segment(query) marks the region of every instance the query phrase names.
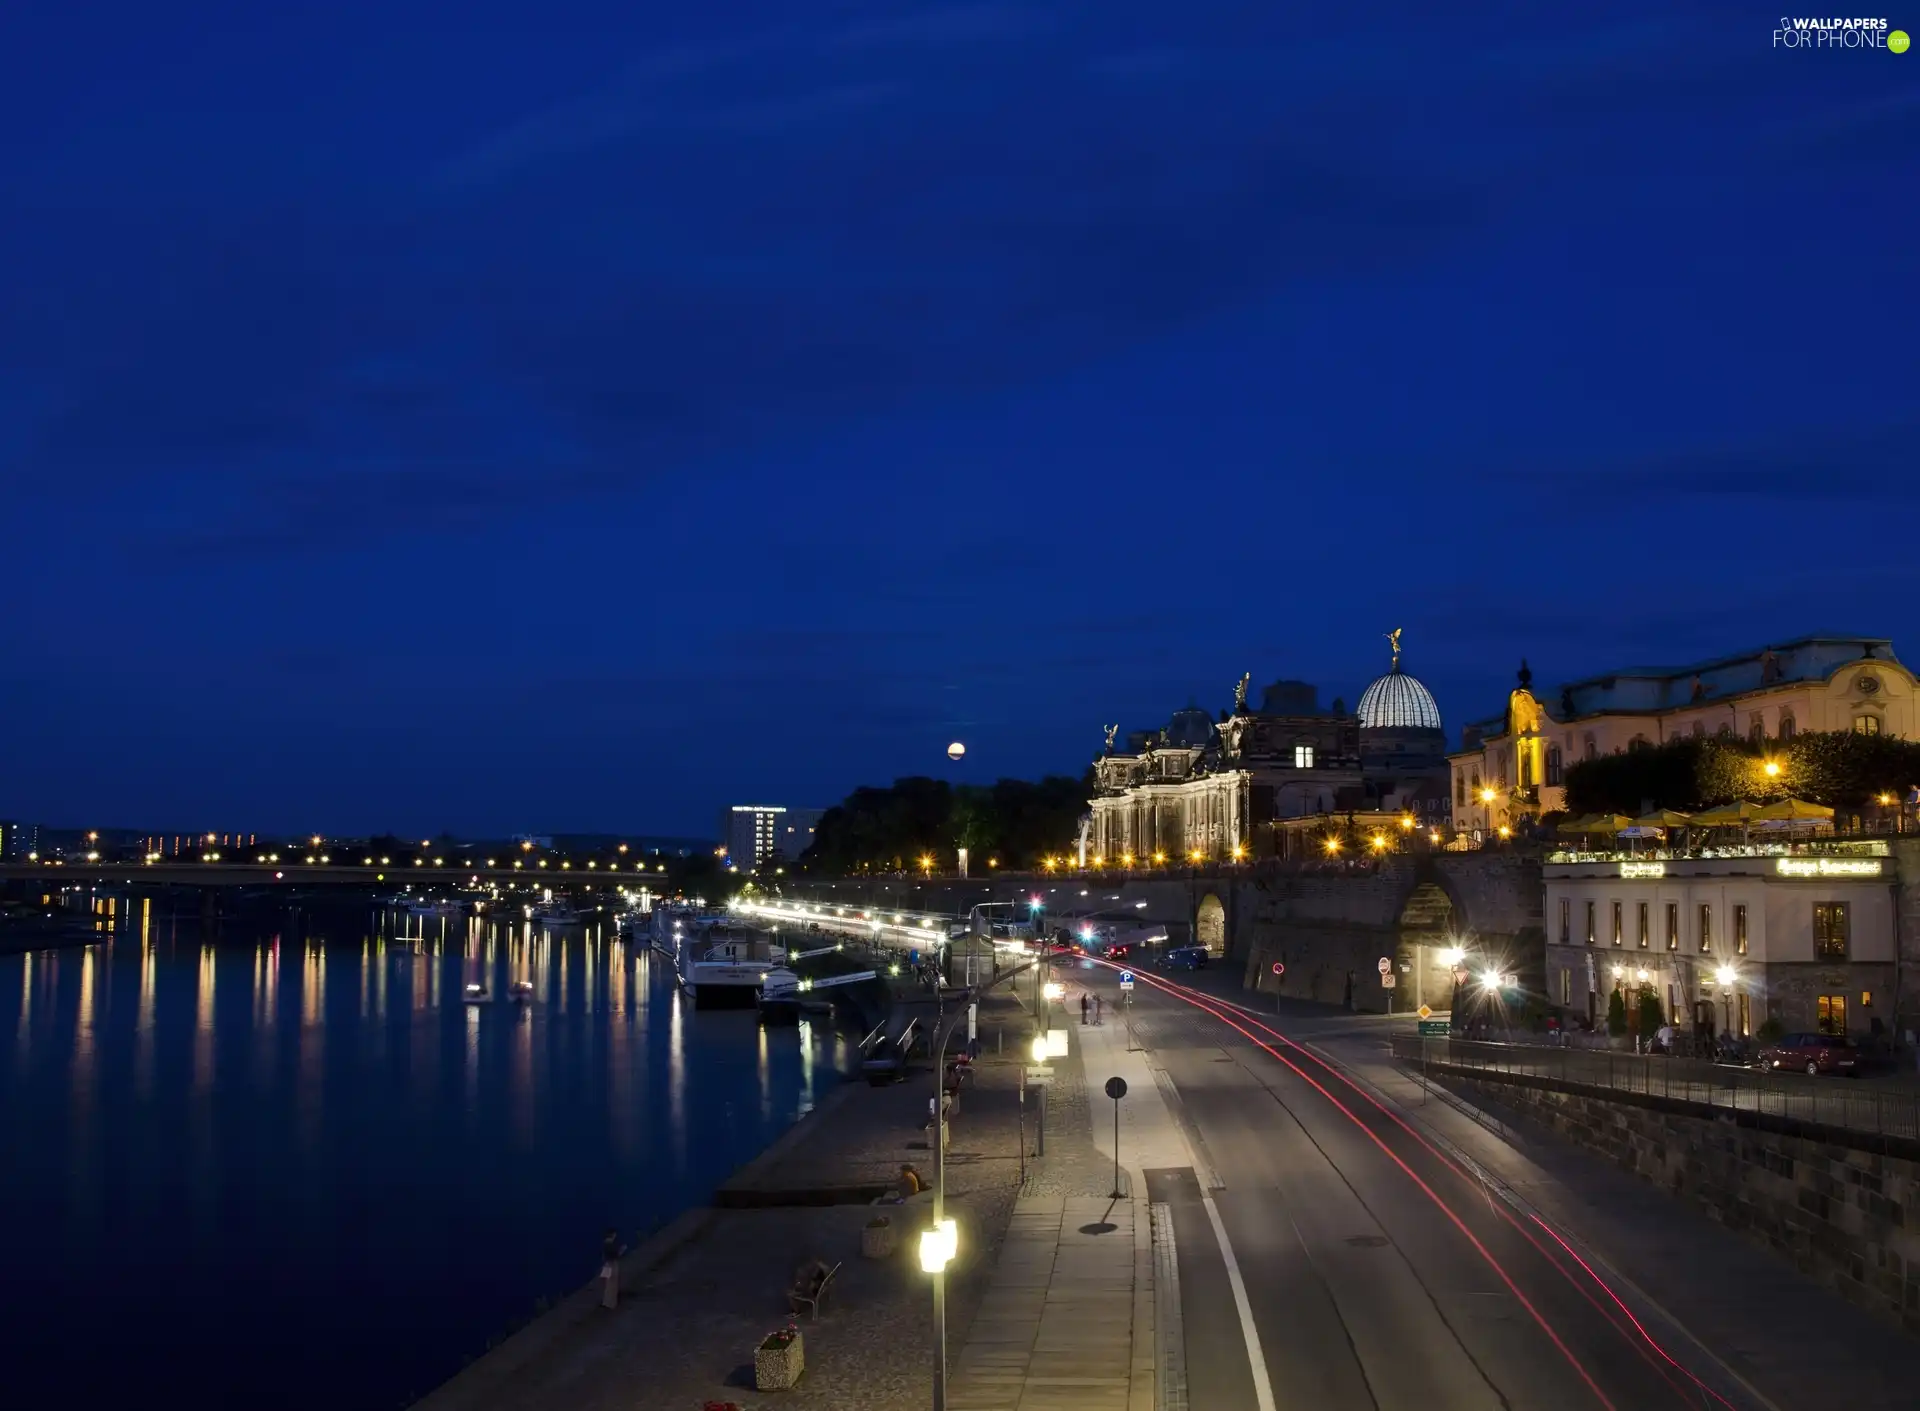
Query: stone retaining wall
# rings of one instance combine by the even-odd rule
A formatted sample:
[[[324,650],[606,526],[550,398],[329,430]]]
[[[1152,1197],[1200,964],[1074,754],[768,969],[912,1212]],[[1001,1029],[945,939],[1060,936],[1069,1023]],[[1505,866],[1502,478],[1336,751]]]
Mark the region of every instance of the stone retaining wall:
[[[1709,1217],[1786,1257],[1804,1274],[1866,1309],[1899,1321],[1911,1332],[1920,1333],[1920,1153],[1852,1146],[1839,1132],[1793,1136],[1691,1104],[1640,1096],[1629,1102],[1549,1088],[1435,1072],[1435,1078],[1449,1088],[1522,1110],[1567,1138],[1700,1208]]]

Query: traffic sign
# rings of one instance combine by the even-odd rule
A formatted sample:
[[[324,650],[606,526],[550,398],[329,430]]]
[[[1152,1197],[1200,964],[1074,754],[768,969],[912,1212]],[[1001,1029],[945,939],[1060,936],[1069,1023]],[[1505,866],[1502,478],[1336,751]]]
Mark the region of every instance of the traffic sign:
[[[1107,1096],[1116,1102],[1125,1096],[1129,1088],[1123,1077],[1115,1076],[1109,1078],[1105,1085],[1105,1091]]]
[[[1129,970],[1121,970],[1119,974],[1119,981],[1124,988],[1132,985],[1135,978],[1134,973]]]
[[[1053,1076],[1053,1071],[1051,1065],[1027,1065],[1025,1071],[1025,1082],[1031,1086],[1041,1086],[1050,1082]]]
[[[1417,1014],[1418,1018],[1422,1020],[1430,1018],[1433,1012],[1430,1006],[1423,1004],[1418,1007]]]
[[[1381,956],[1378,961],[1378,970],[1383,975],[1389,974],[1392,969],[1392,962],[1389,957]]]
[[[1417,1026],[1419,1035],[1423,1037],[1447,1037],[1450,1032],[1450,1019],[1421,1019]]]
[[[1284,974],[1285,968],[1284,963],[1276,961],[1271,965],[1272,973],[1278,976]]]
[[[1134,987],[1134,980],[1130,977],[1121,978],[1119,985],[1120,990],[1124,993],[1130,993]]]
[[[1397,977],[1389,973],[1381,973],[1381,983],[1384,988],[1392,989],[1396,987],[1396,983]]]

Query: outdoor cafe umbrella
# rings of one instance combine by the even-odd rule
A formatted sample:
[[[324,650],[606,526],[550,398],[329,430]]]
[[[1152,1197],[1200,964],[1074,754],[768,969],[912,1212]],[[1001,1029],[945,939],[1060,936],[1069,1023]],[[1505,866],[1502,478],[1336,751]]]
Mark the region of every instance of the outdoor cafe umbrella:
[[[1693,815],[1691,821],[1693,827],[1744,827],[1759,814],[1759,807],[1745,800],[1741,800]]]
[[[1830,822],[1835,814],[1833,808],[1791,798],[1758,809],[1752,816],[1755,823],[1784,824]]]
[[[1659,809],[1654,812],[1633,820],[1631,825],[1637,828],[1665,830],[1690,826],[1694,821],[1692,816],[1669,809]]]
[[[1595,815],[1583,815],[1578,818],[1565,821],[1557,825],[1557,833],[1568,836],[1575,836],[1590,831],[1589,827]]]

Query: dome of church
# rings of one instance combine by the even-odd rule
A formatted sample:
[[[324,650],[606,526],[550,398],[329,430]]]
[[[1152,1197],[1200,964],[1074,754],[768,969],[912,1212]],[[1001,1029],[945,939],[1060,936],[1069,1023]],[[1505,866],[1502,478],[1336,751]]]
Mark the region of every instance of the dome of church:
[[[1442,719],[1431,692],[1416,678],[1401,671],[1396,660],[1392,670],[1368,686],[1360,699],[1356,713],[1361,727],[1371,729],[1443,729]]]
[[[1163,737],[1169,746],[1186,748],[1204,748],[1212,738],[1214,726],[1207,712],[1194,705],[1174,713],[1163,733]]]

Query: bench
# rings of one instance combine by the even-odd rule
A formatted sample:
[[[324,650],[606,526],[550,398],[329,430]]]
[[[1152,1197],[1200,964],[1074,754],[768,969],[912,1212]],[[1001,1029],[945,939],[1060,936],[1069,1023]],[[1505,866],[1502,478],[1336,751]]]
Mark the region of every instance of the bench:
[[[822,1274],[809,1293],[796,1288],[789,1293],[790,1308],[797,1315],[803,1312],[814,1318],[818,1318],[834,1279],[841,1267],[841,1263],[836,1263]]]

